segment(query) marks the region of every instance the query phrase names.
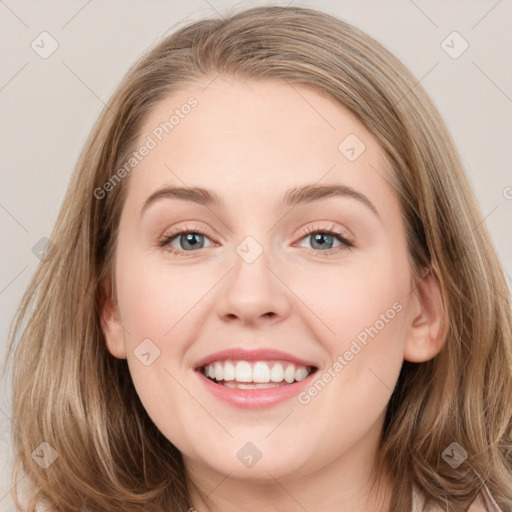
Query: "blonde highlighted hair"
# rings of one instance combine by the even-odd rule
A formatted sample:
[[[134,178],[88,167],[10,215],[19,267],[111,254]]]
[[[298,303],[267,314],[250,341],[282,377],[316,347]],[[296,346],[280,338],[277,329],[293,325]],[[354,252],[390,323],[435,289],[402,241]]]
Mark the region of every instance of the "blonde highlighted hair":
[[[269,6],[244,10],[222,19],[207,19],[189,24],[164,39],[131,68],[99,117],[80,156],[51,238],[53,242],[26,291],[11,329],[7,363],[12,359],[14,468],[12,484],[28,473],[31,491],[25,510],[34,511],[37,501],[46,501],[60,511],[93,510],[111,511],[188,510],[189,493],[181,454],[150,420],[133,387],[126,360],[115,359],[107,350],[99,319],[103,296],[100,285],[105,277],[112,276],[118,225],[128,178],[120,182],[104,199],[97,199],[93,191],[103,186],[125,162],[134,145],[148,112],[174,91],[221,74],[245,80],[274,79],[307,86],[328,95],[349,109],[373,133],[393,164],[395,186],[400,199],[413,272],[432,272],[440,283],[450,323],[444,348],[433,360],[419,364],[405,362],[388,408],[376,467],[387,468],[393,477],[392,511],[409,512],[414,485],[446,511],[465,511],[485,484],[503,510],[512,510],[512,338],[509,293],[503,272],[451,138],[435,107],[410,72],[380,44],[353,26],[324,13],[305,8]],[[467,460],[455,470],[442,459],[442,452],[455,441],[469,454]],[[32,452],[44,441],[59,455],[45,470],[33,460]],[[18,507],[23,507],[14,487],[13,497]]]

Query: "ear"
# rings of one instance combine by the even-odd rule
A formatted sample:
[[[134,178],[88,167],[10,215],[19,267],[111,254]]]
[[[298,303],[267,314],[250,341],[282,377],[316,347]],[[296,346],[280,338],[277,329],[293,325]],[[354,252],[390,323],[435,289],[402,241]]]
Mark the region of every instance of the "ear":
[[[123,329],[118,310],[112,295],[112,285],[110,279],[105,279],[100,285],[102,301],[100,315],[101,327],[105,337],[108,350],[115,357],[122,359],[126,359],[126,348],[123,333]]]
[[[414,302],[412,323],[409,336],[406,342],[404,354],[404,359],[408,361],[418,363],[427,361],[435,357],[441,350],[446,340],[448,319],[443,297],[439,283],[433,272],[429,270],[423,277],[419,279],[413,292],[415,298]]]

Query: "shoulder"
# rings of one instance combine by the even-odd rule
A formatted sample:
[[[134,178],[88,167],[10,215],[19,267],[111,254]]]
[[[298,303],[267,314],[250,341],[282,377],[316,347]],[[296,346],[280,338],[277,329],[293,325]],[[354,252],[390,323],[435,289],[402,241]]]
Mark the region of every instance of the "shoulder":
[[[502,512],[494,499],[491,495],[487,487],[484,487],[483,491],[471,505],[467,512]],[[416,486],[413,490],[413,506],[411,512],[442,512],[441,508],[434,505],[425,506],[425,499],[423,494]]]
[[[486,486],[485,485],[483,491],[479,499],[482,503],[481,511],[498,512],[502,512]],[[481,509],[475,509],[476,512]]]

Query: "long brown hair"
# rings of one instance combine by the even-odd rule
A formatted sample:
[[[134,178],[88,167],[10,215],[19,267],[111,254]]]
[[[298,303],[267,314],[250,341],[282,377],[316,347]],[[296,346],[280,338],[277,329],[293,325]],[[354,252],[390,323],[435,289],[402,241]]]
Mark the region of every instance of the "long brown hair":
[[[208,19],[189,24],[164,39],[130,69],[97,121],[79,159],[51,237],[53,243],[31,281],[13,323],[7,354],[13,361],[13,440],[16,456],[12,484],[28,473],[32,491],[27,507],[32,512],[36,501],[45,500],[61,511],[92,510],[113,511],[188,510],[189,497],[181,454],[151,422],[134,389],[126,362],[109,355],[98,319],[103,299],[100,282],[112,274],[118,226],[128,178],[120,182],[102,200],[95,195],[126,161],[148,112],[171,93],[201,79],[222,74],[244,79],[276,79],[315,88],[349,108],[376,137],[392,162],[406,229],[412,271],[431,271],[439,281],[449,317],[449,329],[443,350],[432,360],[419,364],[405,362],[388,408],[377,464],[390,470],[394,483],[392,511],[409,512],[414,485],[446,511],[464,511],[486,484],[503,510],[512,510],[512,355],[511,310],[505,277],[449,133],[429,98],[407,69],[376,41],[351,25],[326,14],[306,8],[269,6],[245,10],[221,19]],[[455,442],[467,452],[469,458],[456,470],[443,460],[443,451]],[[44,469],[32,454],[37,447],[49,461],[59,457]]]

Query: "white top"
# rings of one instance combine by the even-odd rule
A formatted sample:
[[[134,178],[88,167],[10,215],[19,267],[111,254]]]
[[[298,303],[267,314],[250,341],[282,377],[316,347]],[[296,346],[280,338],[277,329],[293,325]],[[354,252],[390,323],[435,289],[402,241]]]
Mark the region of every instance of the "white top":
[[[471,505],[467,512],[503,512],[501,510],[485,485],[483,491]],[[413,506],[411,512],[442,512],[442,510],[439,506],[431,505],[424,507],[425,499],[422,492],[416,488],[413,491]]]
[[[467,512],[502,512],[494,499],[491,495],[487,487],[484,487],[482,494],[473,502]],[[427,507],[424,506],[425,499],[422,492],[417,488],[415,487],[413,491],[413,504],[411,512],[444,512],[441,508],[431,505]],[[51,512],[55,510],[40,502],[36,509],[39,512]]]

